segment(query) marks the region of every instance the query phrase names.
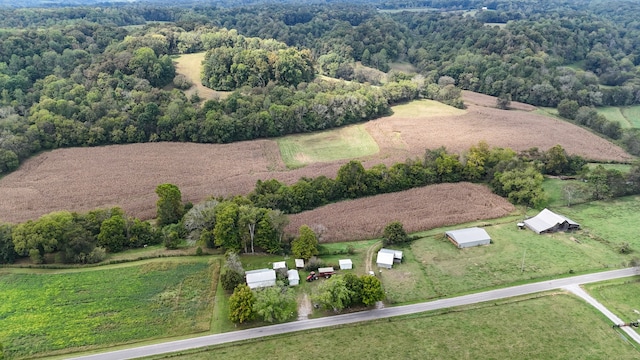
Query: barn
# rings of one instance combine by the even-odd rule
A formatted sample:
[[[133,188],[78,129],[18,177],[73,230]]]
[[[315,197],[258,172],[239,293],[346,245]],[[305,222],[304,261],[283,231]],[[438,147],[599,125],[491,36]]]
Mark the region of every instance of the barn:
[[[340,259],[339,262],[340,270],[351,269],[353,268],[353,264],[351,259]]]
[[[555,232],[560,231],[567,231],[576,230],[580,228],[579,224],[561,215],[555,213],[545,208],[536,216],[524,221],[525,226],[538,234]]]
[[[288,275],[289,286],[295,286],[299,285],[299,282],[300,278],[298,270],[292,269],[287,271]]]
[[[261,269],[257,270],[245,271],[247,285],[252,289],[264,287],[275,286],[276,284],[276,274],[275,270],[271,269]]]
[[[483,228],[476,227],[454,230],[445,232],[446,237],[458,248],[465,248],[477,246],[490,244],[491,240],[490,236]]]
[[[387,249],[383,248],[378,252],[376,264],[379,267],[391,269],[394,263],[401,263],[403,256],[403,252],[398,250]]]

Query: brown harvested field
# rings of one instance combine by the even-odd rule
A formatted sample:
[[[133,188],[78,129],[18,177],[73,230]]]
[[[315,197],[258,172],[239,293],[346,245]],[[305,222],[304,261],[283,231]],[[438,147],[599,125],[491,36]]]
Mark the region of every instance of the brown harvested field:
[[[481,141],[486,141],[491,147],[505,147],[520,151],[535,147],[545,151],[559,143],[569,154],[582,156],[590,160],[628,162],[634,158],[621,148],[587,130],[564,121],[521,110],[502,110],[486,106],[476,105],[468,100],[466,113],[459,115],[429,115],[429,102],[421,101],[426,104],[424,117],[406,116],[401,113],[367,122],[366,128],[379,145],[381,154],[393,154],[395,159],[423,154],[425,148],[434,149],[444,145],[449,151],[461,153]]]
[[[488,107],[496,108],[496,102],[497,98],[493,96],[483,94],[475,92],[464,90],[463,93],[463,98],[466,105],[472,104],[481,106]],[[538,108],[535,106],[515,101],[511,101],[510,108],[514,110],[534,111]]]
[[[213,99],[219,99],[227,97],[231,92],[213,90],[202,85],[200,78],[201,66],[205,56],[205,52],[199,52],[201,53],[184,54],[174,60],[176,68],[176,74],[182,74],[191,80],[194,85],[184,93],[189,97],[197,91],[200,98],[204,100]]]
[[[55,210],[85,211],[99,207],[120,206],[131,215],[147,219],[155,216],[155,186],[168,182],[178,185],[182,191],[184,200],[198,202],[210,196],[225,196],[249,193],[257,180],[275,178],[286,183],[293,183],[301,177],[335,176],[339,167],[349,160],[312,164],[296,170],[285,170],[277,143],[271,139],[229,144],[151,143],[85,148],[60,149],[41,154],[27,161],[16,171],[0,179],[0,221],[17,222],[30,220]],[[624,161],[631,159],[622,149],[587,131],[562,121],[523,111],[505,111],[471,104],[465,112],[422,101],[399,109],[396,115],[368,122],[364,126],[379,145],[380,153],[361,158],[366,168],[382,163],[390,164],[424,154],[424,149],[445,146],[451,151],[462,152],[483,139],[491,145],[523,150],[534,146],[545,150],[559,143],[571,154],[578,154],[590,159]]]
[[[494,194],[485,186],[469,183],[456,183],[454,184],[440,184],[417,188],[411,190],[330,204],[320,208],[290,216],[290,222],[285,231],[295,236],[300,226],[305,224],[313,228],[317,225],[323,225],[326,229],[322,237],[322,242],[336,242],[380,237],[386,224],[395,221],[400,221],[407,232],[412,232],[479,220],[497,218],[507,215],[515,210],[514,206],[504,199]]]

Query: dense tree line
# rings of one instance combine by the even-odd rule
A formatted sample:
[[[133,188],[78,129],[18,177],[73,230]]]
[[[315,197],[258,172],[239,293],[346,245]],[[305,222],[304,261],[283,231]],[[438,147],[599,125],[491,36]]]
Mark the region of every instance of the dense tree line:
[[[463,156],[447,152],[445,148],[427,150],[423,158],[395,164],[390,167],[380,164],[366,170],[358,160],[352,160],[340,168],[335,179],[320,176],[315,178],[303,178],[291,185],[286,185],[276,180],[258,181],[254,190],[248,197],[257,206],[281,210],[286,213],[296,213],[318,207],[336,201],[405,190],[416,187],[447,182],[471,181],[476,182],[481,181],[490,183],[495,192],[519,204],[537,205],[545,201],[541,190],[542,174],[562,175],[574,175],[584,170],[585,160],[578,156],[569,156],[561,146],[554,147],[543,153],[535,148],[518,155],[510,149],[490,148],[485,142],[471,147]],[[516,188],[515,184],[523,178],[535,176],[537,180],[529,185]],[[516,195],[515,191],[522,191],[521,195]]]
[[[51,213],[34,220],[15,225],[4,224],[0,226],[0,263],[12,263],[19,257],[29,256],[34,264],[47,262],[74,263],[84,264],[101,262],[105,258],[106,252],[114,253],[130,248],[135,248],[158,243],[162,241],[161,234],[147,222],[131,217],[126,216],[122,210],[117,208],[93,210],[87,213],[73,213],[65,211]],[[54,252],[55,256],[48,255]]]

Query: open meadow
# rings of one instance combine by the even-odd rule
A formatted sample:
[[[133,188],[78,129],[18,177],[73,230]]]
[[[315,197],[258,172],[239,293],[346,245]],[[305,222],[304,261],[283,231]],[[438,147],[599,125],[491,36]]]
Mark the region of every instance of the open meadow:
[[[166,355],[155,359],[184,359],[195,360],[217,358],[250,360],[275,359],[301,359],[345,357],[357,359],[584,359],[609,359],[614,353],[616,359],[637,359],[640,353],[632,344],[611,327],[609,322],[596,310],[580,299],[564,293],[548,293],[534,297],[511,299],[503,302],[479,305],[350,325],[309,331],[220,346],[173,356]]]
[[[145,219],[154,218],[157,197],[154,192],[157,185],[169,182],[177,185],[181,189],[184,201],[199,202],[211,196],[227,196],[250,193],[258,179],[264,180],[274,178],[290,184],[302,177],[315,177],[321,175],[334,178],[340,166],[347,162],[347,158],[331,161],[320,154],[318,162],[311,162],[301,168],[289,170],[282,159],[281,151],[287,153],[289,158],[305,157],[311,142],[302,141],[299,150],[282,150],[274,140],[256,140],[229,144],[157,143],[118,145],[89,148],[68,148],[45,152],[28,160],[16,171],[0,179],[0,222],[22,222],[56,210],[85,211],[100,207],[119,206],[131,215]],[[465,98],[469,98],[469,108],[463,111],[436,102],[418,101],[392,108],[397,114],[360,124],[377,144],[379,152],[359,158],[367,168],[380,163],[391,164],[422,156],[427,148],[434,149],[444,145],[449,151],[462,152],[481,141],[486,141],[490,146],[511,147],[517,151],[535,147],[545,150],[559,143],[571,154],[577,154],[592,160],[623,162],[633,159],[619,147],[585,130],[563,121],[520,110],[499,110],[492,107],[490,97],[465,93]],[[337,141],[348,144],[349,140],[342,129],[335,129]],[[341,151],[353,156],[353,149],[346,147]],[[286,136],[280,143],[290,143]]]
[[[616,280],[584,285],[585,289],[595,298],[626,323],[640,320],[640,278],[635,277],[633,278],[625,278]]]
[[[201,81],[201,66],[206,54],[204,51],[199,53],[183,54],[173,60],[175,62],[176,74],[184,75],[187,78],[193,83],[193,86],[185,91],[188,98],[197,92],[199,97],[203,100],[226,98],[232,92],[214,90],[203,85]]]
[[[148,260],[140,262],[74,270],[52,270],[0,269],[0,338],[4,347],[4,354],[9,359],[31,358],[37,356],[66,353],[140,341],[209,331],[214,297],[219,271],[219,261],[215,258],[181,257],[177,258]]]
[[[493,244],[459,250],[444,237],[444,229],[426,232],[422,238],[403,248],[407,261],[381,273],[382,279],[387,291],[387,300],[392,303],[403,303],[419,301],[426,298],[433,298],[541,279],[629,266],[637,257],[640,250],[640,242],[637,238],[637,228],[627,225],[637,221],[637,215],[640,211],[640,196],[620,198],[610,202],[598,202],[568,207],[561,207],[552,209],[581,224],[582,230],[572,233],[558,233],[538,235],[528,229],[520,230],[515,224],[523,218],[506,218],[460,225],[446,229],[482,226],[492,238]],[[632,253],[620,254],[619,249],[622,242],[629,242]],[[535,215],[536,211],[529,211],[528,216]]]

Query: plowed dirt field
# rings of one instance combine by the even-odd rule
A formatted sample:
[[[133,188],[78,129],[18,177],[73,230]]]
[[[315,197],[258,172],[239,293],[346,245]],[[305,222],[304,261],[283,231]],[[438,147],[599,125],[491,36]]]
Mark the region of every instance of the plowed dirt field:
[[[186,201],[198,202],[210,196],[224,196],[247,193],[253,189],[256,180],[275,178],[288,183],[293,183],[302,176],[313,177],[320,175],[335,177],[337,169],[348,160],[312,164],[296,170],[287,170],[282,161],[276,142],[270,139],[230,144],[153,143],[83,148],[59,149],[41,154],[27,161],[16,171],[0,179],[0,221],[22,222],[56,210],[85,211],[99,207],[120,206],[129,214],[143,218],[151,218],[155,215],[156,185],[168,182],[178,185]],[[632,159],[622,149],[583,129],[562,121],[521,110],[502,111],[491,107],[495,104],[485,97],[475,95],[468,102],[468,109],[463,114],[448,115],[441,112],[430,114],[428,108],[423,112],[419,101],[409,114],[406,112],[368,122],[364,126],[378,144],[381,151],[361,159],[366,168],[381,163],[391,164],[424,154],[425,149],[446,146],[448,150],[462,152],[482,140],[493,146],[508,147],[519,150],[535,147],[545,150],[559,143],[570,153],[581,155],[589,159],[623,161]],[[428,201],[424,206],[443,206]]]

